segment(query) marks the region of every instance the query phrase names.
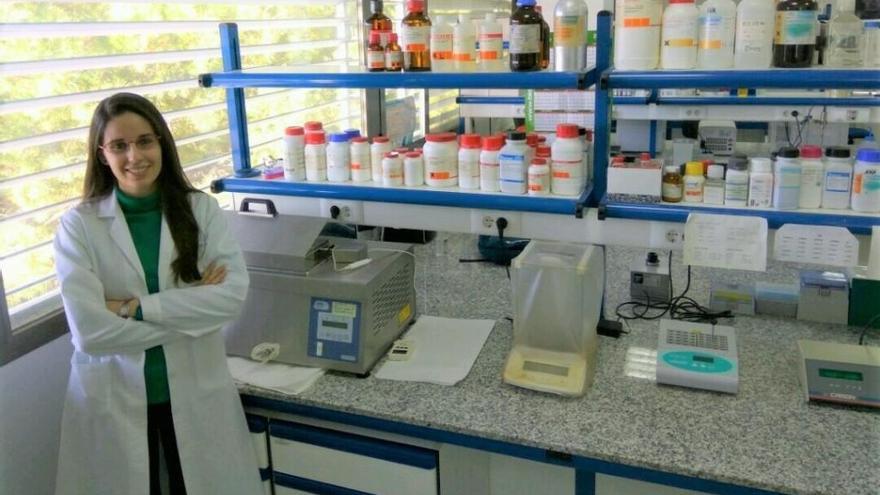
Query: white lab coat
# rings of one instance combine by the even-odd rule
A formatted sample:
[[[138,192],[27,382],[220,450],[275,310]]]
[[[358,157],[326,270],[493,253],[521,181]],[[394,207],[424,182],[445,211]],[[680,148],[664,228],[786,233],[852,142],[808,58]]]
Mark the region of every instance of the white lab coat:
[[[164,217],[161,226],[158,293],[150,294],[126,221],[114,195],[73,208],[62,217],[55,240],[55,261],[74,348],[63,416],[56,494],[149,494],[149,468],[144,368],[145,350],[159,344],[164,346],[175,432],[188,495],[242,495],[262,493],[256,455],[239,398],[227,366],[221,326],[238,315],[246,297],[249,280],[238,244],[229,233],[217,202],[207,194],[190,194],[194,216],[200,227],[198,268],[203,269],[213,260],[227,267],[225,282],[217,286],[175,286],[170,265],[177,253]],[[139,297],[144,321],[120,318],[106,308],[105,299],[120,300]]]

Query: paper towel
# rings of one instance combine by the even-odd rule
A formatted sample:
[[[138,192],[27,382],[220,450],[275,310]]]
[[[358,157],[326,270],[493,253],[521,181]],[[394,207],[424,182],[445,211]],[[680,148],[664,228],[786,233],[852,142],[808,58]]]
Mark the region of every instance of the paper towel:
[[[880,280],[880,226],[874,226],[872,229],[872,233],[870,246],[868,266],[866,276],[871,279]]]

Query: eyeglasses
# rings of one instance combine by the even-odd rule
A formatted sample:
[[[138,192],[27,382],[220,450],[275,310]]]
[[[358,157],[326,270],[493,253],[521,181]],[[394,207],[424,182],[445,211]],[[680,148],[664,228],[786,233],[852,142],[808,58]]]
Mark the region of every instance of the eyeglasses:
[[[129,153],[131,143],[138,151],[146,151],[154,148],[158,143],[160,139],[160,136],[153,134],[146,134],[140,136],[134,140],[126,141],[121,139],[112,141],[104,145],[98,146],[99,148],[114,154],[120,155]]]

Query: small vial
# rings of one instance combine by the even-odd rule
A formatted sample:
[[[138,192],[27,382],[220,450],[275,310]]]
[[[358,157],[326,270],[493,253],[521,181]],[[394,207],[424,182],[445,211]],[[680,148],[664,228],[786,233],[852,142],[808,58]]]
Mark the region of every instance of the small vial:
[[[703,174],[703,162],[692,161],[686,163],[686,173],[684,177],[684,202],[703,203],[703,188],[705,180]]]
[[[711,164],[708,169],[708,177],[704,184],[703,193],[703,202],[707,204],[712,204],[719,205],[724,204],[725,185],[724,178],[724,166],[719,164]]]
[[[380,33],[377,31],[371,31],[367,51],[367,68],[369,72],[376,72],[385,71],[385,50],[380,41]]]
[[[528,194],[532,196],[544,196],[550,194],[550,170],[547,159],[537,157],[532,160],[532,162],[528,169]]]
[[[398,37],[397,33],[391,33],[389,36],[389,41],[385,48],[385,70],[388,71],[398,72],[402,70],[403,64],[403,54],[400,46],[398,43]]]

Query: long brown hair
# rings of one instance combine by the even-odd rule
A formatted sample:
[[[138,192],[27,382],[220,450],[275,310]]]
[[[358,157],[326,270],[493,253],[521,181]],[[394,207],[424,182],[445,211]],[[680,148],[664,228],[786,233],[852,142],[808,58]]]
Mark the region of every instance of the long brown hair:
[[[159,137],[162,165],[157,181],[162,213],[169,227],[178,255],[171,264],[175,285],[180,280],[189,283],[202,279],[197,267],[199,227],[195,219],[189,197],[189,193],[202,193],[191,185],[183,171],[170,129],[158,109],[147,98],[131,93],[117,93],[101,101],[96,108],[91,121],[88,143],[88,150],[83,192],[84,201],[102,198],[112,193],[117,181],[110,168],[105,162],[99,150],[107,124],[111,120],[125,113],[134,113],[146,119]]]

